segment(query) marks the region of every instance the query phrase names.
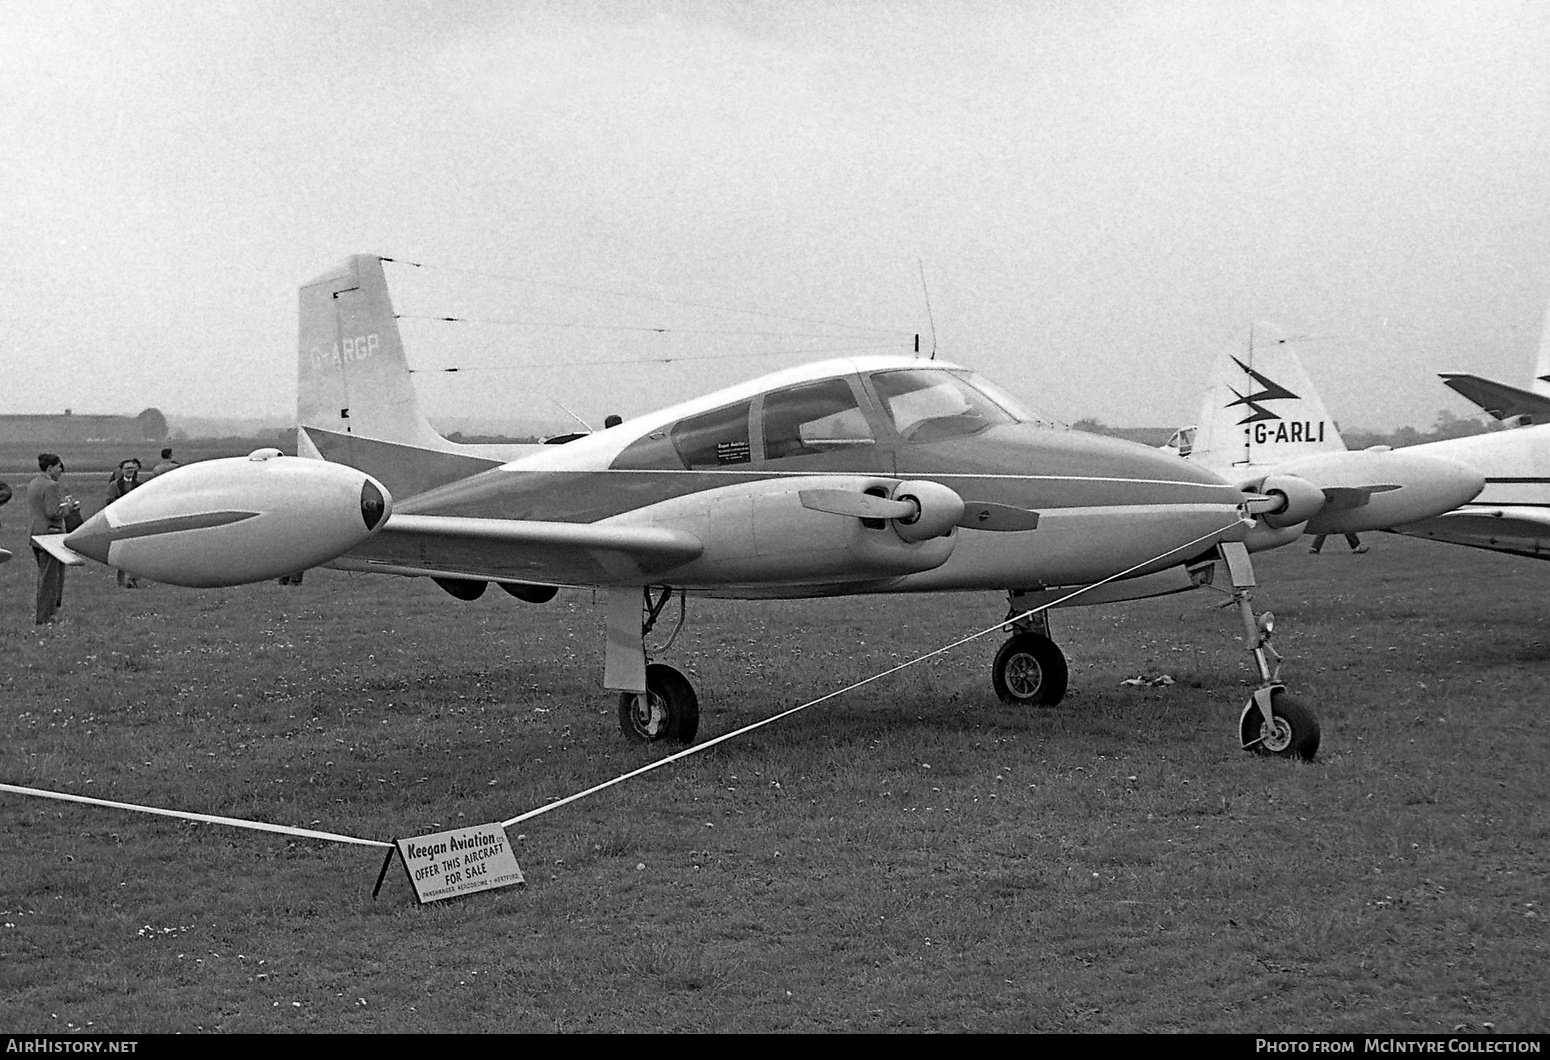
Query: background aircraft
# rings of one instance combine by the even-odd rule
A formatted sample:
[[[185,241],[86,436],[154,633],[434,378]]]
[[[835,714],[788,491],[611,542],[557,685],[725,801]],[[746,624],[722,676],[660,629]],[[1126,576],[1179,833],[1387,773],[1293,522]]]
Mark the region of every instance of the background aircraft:
[[[1550,424],[1550,309],[1547,310],[1538,356],[1530,389],[1526,390],[1467,373],[1443,373],[1441,377],[1447,385],[1494,417],[1512,426],[1524,426],[1534,424]]]
[[[1036,607],[1085,586],[1081,604],[1143,597],[1199,587],[1225,568],[1263,682],[1239,719],[1242,743],[1257,752],[1312,757],[1320,738],[1315,715],[1273,679],[1266,624],[1257,624],[1248,600],[1250,509],[1272,519],[1291,495],[1251,496],[1207,470],[1147,447],[1043,424],[974,372],[944,362],[897,356],[829,361],[775,373],[558,445],[496,447],[453,444],[421,416],[379,258],[357,255],[300,290],[298,459],[263,449],[248,458],[191,464],[156,478],[106,508],[64,539],[37,539],[63,558],[86,556],[156,580],[191,586],[231,585],[268,579],[315,565],[430,578],[459,599],[473,600],[492,582],[523,601],[546,602],[562,585],[599,588],[605,613],[605,686],[620,691],[620,728],[632,739],[691,741],[698,726],[698,697],[682,672],[649,660],[645,639],[676,593],[682,611],[686,593],[757,599],[891,592],[1006,591],[1010,634],[991,667],[996,693],[1011,704],[1053,704],[1065,694],[1067,664]]]
[[[1550,422],[1473,436],[1427,443],[1404,450],[1431,454],[1470,464],[1484,476],[1484,489],[1471,502],[1447,513],[1388,528],[1402,534],[1538,559],[1550,559]]]
[[[1207,467],[1246,490],[1287,497],[1286,509],[1261,523],[1247,541],[1251,549],[1278,547],[1306,534],[1354,533],[1396,526],[1448,512],[1481,493],[1484,477],[1469,465],[1423,446],[1396,450],[1386,447],[1349,451],[1295,352],[1295,344],[1273,325],[1258,322],[1224,352],[1213,367],[1212,381],[1203,396],[1198,427],[1181,429],[1165,446],[1196,464]]]

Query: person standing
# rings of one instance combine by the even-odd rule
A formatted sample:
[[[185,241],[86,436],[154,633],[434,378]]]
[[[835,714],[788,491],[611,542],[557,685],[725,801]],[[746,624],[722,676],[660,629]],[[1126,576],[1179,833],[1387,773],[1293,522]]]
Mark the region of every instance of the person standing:
[[[172,450],[169,446],[160,450],[160,461],[152,468],[151,477],[155,477],[180,466],[179,462],[172,457]]]
[[[63,533],[65,529],[65,516],[70,510],[79,510],[79,502],[64,491],[58,482],[65,469],[59,455],[41,452],[38,457],[40,472],[28,485],[28,503],[30,518],[30,534],[35,535]],[[63,605],[64,563],[34,543],[32,547],[38,567],[35,625],[54,623],[58,609]]]
[[[1346,533],[1344,536],[1353,554],[1365,554],[1369,547],[1362,543],[1358,535],[1354,533]],[[1320,554],[1325,541],[1328,535],[1316,535],[1310,548],[1310,554]]]
[[[107,503],[110,504],[140,485],[139,478],[142,463],[136,458],[128,458],[121,461],[117,469],[110,478],[110,483],[107,493]],[[117,571],[117,582],[120,588],[135,589],[140,587],[138,578],[121,569]]]

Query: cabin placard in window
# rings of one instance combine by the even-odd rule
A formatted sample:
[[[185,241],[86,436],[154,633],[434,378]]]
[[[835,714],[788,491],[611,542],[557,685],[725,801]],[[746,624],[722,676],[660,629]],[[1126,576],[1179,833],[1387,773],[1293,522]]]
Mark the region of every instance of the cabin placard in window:
[[[716,454],[718,465],[746,463],[750,461],[750,445],[747,439],[716,442]]]
[[[746,401],[682,420],[671,429],[672,443],[687,468],[714,468],[750,462],[751,456],[749,425],[751,402]]]

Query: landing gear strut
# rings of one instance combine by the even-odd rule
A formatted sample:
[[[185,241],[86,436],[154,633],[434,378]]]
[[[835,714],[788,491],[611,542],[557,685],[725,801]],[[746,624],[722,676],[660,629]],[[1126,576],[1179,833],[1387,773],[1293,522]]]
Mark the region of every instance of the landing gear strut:
[[[609,590],[605,599],[607,626],[604,687],[620,691],[618,714],[621,731],[630,740],[647,743],[666,742],[692,744],[699,724],[699,708],[696,694],[689,679],[675,668],[661,663],[648,663],[645,640],[674,594],[670,587],[662,587],[656,595],[649,586],[643,590],[624,588]],[[662,650],[667,651],[683,624],[686,611],[680,591],[680,615],[674,633]]]
[[[1066,692],[1068,681],[1068,666],[1064,654],[1050,636],[1047,615],[1042,611],[1032,615],[1024,615],[1028,608],[1020,602],[1021,593],[1008,592],[1009,603],[1008,628],[1014,633],[1000,648],[993,663],[992,682],[998,697],[1006,704],[1026,706],[1051,706],[1059,703]]]
[[[1268,611],[1255,619],[1248,591],[1255,583],[1247,551],[1242,543],[1228,542],[1219,546],[1231,576],[1233,601],[1243,620],[1249,645],[1261,682],[1240,716],[1240,740],[1245,749],[1258,754],[1312,760],[1318,750],[1321,734],[1318,719],[1312,708],[1289,694],[1279,679],[1281,657],[1270,643],[1274,625],[1274,616]]]

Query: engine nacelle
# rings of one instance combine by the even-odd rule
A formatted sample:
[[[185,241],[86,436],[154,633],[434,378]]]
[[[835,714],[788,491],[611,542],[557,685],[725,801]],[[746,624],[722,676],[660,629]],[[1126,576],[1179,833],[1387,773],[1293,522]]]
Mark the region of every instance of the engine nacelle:
[[[740,483],[659,502],[608,521],[624,523],[659,523],[692,533],[706,544],[702,556],[667,574],[666,581],[685,587],[747,584],[848,582],[901,576],[939,568],[952,554],[960,535],[951,532],[956,519],[942,523],[940,487],[933,483],[909,483],[914,489],[907,492],[898,480],[881,476],[792,476]],[[889,499],[906,492],[918,502],[918,514],[902,529],[898,518],[876,520],[808,508],[799,496],[803,490],[844,490],[860,496],[870,490]],[[925,535],[922,540],[908,540],[901,531]],[[956,500],[960,518],[963,501]]]
[[[68,547],[81,554],[157,582],[193,587],[231,586],[273,579],[330,561],[364,541],[388,520],[393,503],[387,489],[366,473],[341,464],[284,456],[276,449],[264,449],[242,457],[197,462],[166,472],[106,506],[63,540]]]
[[[1280,497],[1284,502],[1279,508],[1264,513],[1259,517],[1267,526],[1278,529],[1288,528],[1307,521],[1319,512],[1326,502],[1322,489],[1307,480],[1296,475],[1274,474],[1267,477],[1260,486],[1258,492],[1274,497]]]
[[[944,536],[953,530],[964,515],[965,503],[955,491],[941,484],[923,480],[902,482],[893,490],[892,499],[914,504],[917,514],[912,518],[897,518],[892,521],[895,531],[902,540],[913,544]]]

